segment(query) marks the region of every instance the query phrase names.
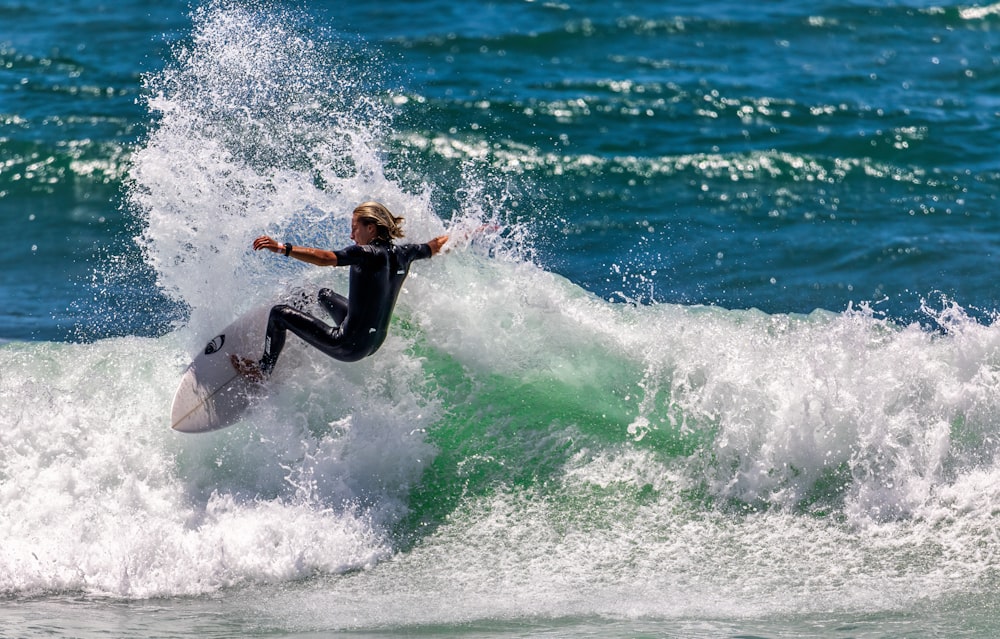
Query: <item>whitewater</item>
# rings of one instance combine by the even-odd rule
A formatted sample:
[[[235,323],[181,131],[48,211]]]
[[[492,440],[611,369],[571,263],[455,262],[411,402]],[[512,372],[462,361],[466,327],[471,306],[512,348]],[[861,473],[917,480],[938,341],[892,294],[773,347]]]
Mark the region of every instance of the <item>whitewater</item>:
[[[385,160],[383,146],[394,137],[393,109],[408,98],[376,92],[381,78],[358,70],[370,50],[317,43],[290,17],[213,5],[193,11],[194,34],[163,72],[146,77],[146,101],[155,125],[131,157],[126,190],[142,264],[111,258],[94,279],[117,281],[136,268],[152,270],[159,291],[181,310],[173,328],[157,337],[125,336],[75,342],[8,342],[0,345],[0,591],[13,605],[0,618],[15,628],[65,628],[43,618],[69,619],[82,601],[92,604],[75,632],[96,632],[122,605],[153,616],[121,622],[124,636],[202,632],[212,635],[340,632],[578,636],[582,634],[704,636],[741,632],[824,631],[897,625],[899,633],[995,628],[998,554],[1000,327],[977,319],[946,295],[929,296],[914,323],[886,316],[875,302],[802,314],[604,298],[537,264],[531,230],[512,212],[531,206],[525,191],[494,167],[466,158],[455,210],[435,209],[434,185]],[[253,254],[251,240],[263,233],[302,245],[336,247],[348,244],[350,212],[366,199],[378,199],[406,218],[407,240],[418,241],[446,232],[454,238],[443,255],[414,265],[401,295],[388,339],[377,355],[355,364],[337,363],[291,338],[267,396],[236,427],[189,436],[169,429],[168,410],[181,373],[207,338],[242,312],[293,287],[346,289],[347,274]],[[113,312],[142,315],[142,306]]]

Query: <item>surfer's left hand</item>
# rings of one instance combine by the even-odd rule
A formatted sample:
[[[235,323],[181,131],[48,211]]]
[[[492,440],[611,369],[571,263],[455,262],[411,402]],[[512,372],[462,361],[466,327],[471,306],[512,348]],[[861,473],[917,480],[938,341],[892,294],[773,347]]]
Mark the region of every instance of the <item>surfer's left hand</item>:
[[[447,235],[443,235],[434,238],[428,241],[427,243],[431,250],[432,255],[439,253],[442,247],[448,242],[449,236]]]

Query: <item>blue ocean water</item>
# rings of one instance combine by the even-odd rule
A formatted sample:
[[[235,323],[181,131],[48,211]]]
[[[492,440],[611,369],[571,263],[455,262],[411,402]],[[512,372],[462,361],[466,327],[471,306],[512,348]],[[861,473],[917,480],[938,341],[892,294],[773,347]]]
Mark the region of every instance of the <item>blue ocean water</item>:
[[[9,247],[0,253],[0,531],[0,622],[11,636],[400,636],[996,636],[1000,349],[994,269],[997,259],[999,5],[931,3],[550,2],[510,0],[479,5],[442,0],[369,3],[211,2],[28,4],[0,0],[0,227]],[[193,352],[238,313],[293,286],[344,288],[345,274],[254,254],[249,243],[262,232],[307,246],[343,247],[353,205],[373,197],[404,216],[412,240],[448,232],[455,238],[445,256],[414,266],[384,349],[361,364],[337,364],[292,339],[266,399],[238,426],[202,437],[173,433],[166,420],[174,389]]]

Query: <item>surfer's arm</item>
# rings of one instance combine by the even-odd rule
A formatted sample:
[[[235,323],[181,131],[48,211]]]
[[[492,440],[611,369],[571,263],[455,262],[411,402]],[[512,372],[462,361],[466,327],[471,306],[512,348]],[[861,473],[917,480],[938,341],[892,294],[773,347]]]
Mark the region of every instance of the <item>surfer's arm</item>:
[[[289,243],[282,244],[267,236],[260,236],[253,243],[254,250],[269,250],[275,253],[281,253],[307,263],[319,266],[336,266],[338,262],[336,254],[332,251],[322,249],[299,246],[295,246]]]
[[[435,255],[440,252],[441,248],[446,244],[450,236],[446,235],[442,235],[429,240],[426,244],[430,247],[431,255]]]
[[[416,244],[409,243],[396,245],[407,265],[415,260],[421,260],[428,259],[442,251],[449,238],[449,235],[442,235],[434,238],[424,243]]]
[[[338,261],[337,255],[332,251],[315,248],[296,246],[292,246],[290,251],[289,256],[307,263],[319,266],[338,266]]]

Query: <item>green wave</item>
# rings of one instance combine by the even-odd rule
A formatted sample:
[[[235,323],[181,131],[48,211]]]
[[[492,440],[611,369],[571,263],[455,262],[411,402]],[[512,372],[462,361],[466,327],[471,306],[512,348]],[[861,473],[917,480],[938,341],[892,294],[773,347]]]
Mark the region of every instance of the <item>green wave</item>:
[[[474,371],[454,358],[422,341],[406,320],[398,320],[395,329],[416,339],[412,354],[422,360],[427,377],[426,393],[448,408],[426,436],[438,453],[408,498],[409,515],[398,525],[395,534],[402,545],[414,542],[445,521],[462,500],[477,500],[498,491],[536,491],[562,500],[561,474],[574,456],[616,447],[637,447],[667,461],[689,457],[712,438],[712,428],[693,429],[684,421],[681,409],[671,403],[669,395],[658,396],[651,413],[674,418],[636,435],[630,428],[640,414],[635,392],[636,382],[644,376],[641,365],[600,348],[576,353],[580,370],[600,372],[599,376],[575,373],[565,376],[542,370],[514,376],[492,370]],[[637,500],[648,496],[644,490],[629,490]]]

